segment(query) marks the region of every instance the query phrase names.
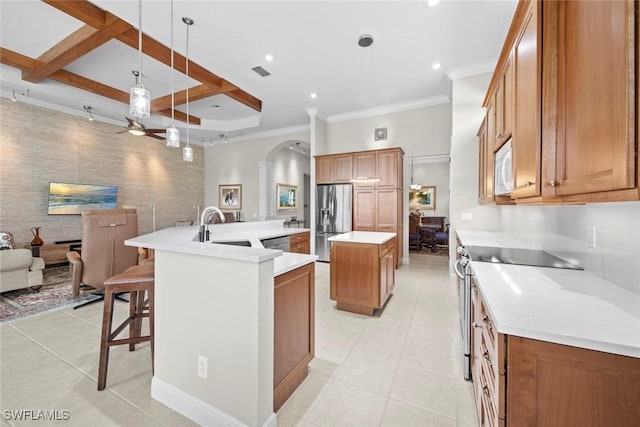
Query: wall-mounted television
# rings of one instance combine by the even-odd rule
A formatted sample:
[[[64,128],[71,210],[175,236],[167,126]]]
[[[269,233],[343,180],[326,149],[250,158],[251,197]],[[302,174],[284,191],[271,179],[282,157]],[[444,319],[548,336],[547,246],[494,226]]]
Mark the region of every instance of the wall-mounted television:
[[[105,209],[116,209],[118,186],[78,184],[50,182],[49,186],[48,203],[48,214],[53,215],[59,215],[80,214],[82,210]]]

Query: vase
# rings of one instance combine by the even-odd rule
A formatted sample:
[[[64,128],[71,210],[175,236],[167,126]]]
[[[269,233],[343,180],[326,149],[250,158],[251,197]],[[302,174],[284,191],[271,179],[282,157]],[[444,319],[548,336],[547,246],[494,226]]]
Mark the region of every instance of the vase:
[[[35,227],[35,226],[31,228],[31,231],[34,236],[34,238],[31,242],[31,246],[42,246],[44,242],[43,241],[40,237],[39,235],[40,231],[40,227]]]

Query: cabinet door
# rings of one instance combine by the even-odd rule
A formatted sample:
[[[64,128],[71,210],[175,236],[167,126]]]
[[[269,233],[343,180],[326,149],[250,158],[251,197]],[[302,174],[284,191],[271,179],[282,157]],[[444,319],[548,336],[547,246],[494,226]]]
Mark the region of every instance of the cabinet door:
[[[631,188],[635,187],[634,176],[635,113],[634,106],[634,2],[623,1],[578,2],[559,2],[558,38],[558,112],[556,176],[550,178],[556,181],[555,194],[566,195]]]
[[[375,213],[375,190],[363,188],[365,189],[356,188],[354,191],[353,214],[353,231],[376,231],[376,225],[374,211]]]
[[[495,92],[494,101],[493,107],[495,112],[495,134],[489,136],[492,138],[492,143],[491,147],[494,152],[499,148],[504,137],[503,133],[504,127],[504,76],[502,76],[499,81],[498,85]]]
[[[541,152],[540,130],[541,126],[540,47],[539,12],[542,2],[531,2],[523,22],[523,26],[515,43],[513,55],[514,79],[514,125],[512,146],[514,182],[514,188],[512,192],[512,198],[540,196]]]
[[[395,270],[393,248],[380,258],[380,298],[378,307],[382,307],[393,290],[394,284]]]
[[[513,71],[512,62],[510,59],[506,65],[504,74],[503,89],[503,96],[502,127],[501,131],[502,135],[502,139],[499,143],[500,147],[512,134],[513,112],[514,91],[513,84]]]
[[[369,151],[367,152],[358,153],[354,155],[354,178],[373,177],[378,177],[377,164],[377,155],[375,151]],[[357,184],[360,186],[372,186],[372,184],[365,184],[367,185]]]
[[[479,147],[479,204],[491,204],[494,200],[494,188],[493,183],[494,167],[493,163],[494,155],[492,148],[491,138],[487,126],[483,125],[480,132]],[[489,121],[487,115],[485,124]],[[488,110],[486,114],[490,114]]]
[[[333,183],[334,179],[334,171],[333,173],[334,165],[334,158],[330,156],[324,156],[320,157],[316,157],[316,183],[320,184],[327,183]]]
[[[385,232],[398,232],[397,228],[398,218],[397,212],[398,200],[400,190],[391,189],[387,190],[379,189],[375,190],[376,200],[375,205],[376,209],[376,231]]]
[[[395,150],[391,151],[379,151],[377,154],[377,176],[381,179],[375,186],[379,188],[402,188],[402,178],[399,172],[402,168],[401,152]]]
[[[334,156],[334,178],[336,182],[350,182],[353,177],[353,154],[345,154],[345,155]]]

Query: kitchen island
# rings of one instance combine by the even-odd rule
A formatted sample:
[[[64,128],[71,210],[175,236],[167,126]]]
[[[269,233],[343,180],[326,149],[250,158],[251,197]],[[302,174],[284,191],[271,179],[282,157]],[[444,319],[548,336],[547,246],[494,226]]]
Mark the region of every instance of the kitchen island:
[[[260,240],[299,233],[307,230],[284,228],[281,220],[244,223],[218,224],[211,226],[210,240],[229,241],[248,240],[252,246],[246,247],[197,241],[198,227],[174,227],[125,241],[127,245],[149,248],[155,251],[155,362],[151,391],[153,398],[202,425],[244,425],[254,427],[276,425],[275,408],[282,404],[306,375],[306,366],[313,356],[313,329],[314,263],[316,256],[263,248]],[[290,326],[292,317],[298,326],[305,322],[305,327],[292,331]]]
[[[354,231],[334,236],[328,239],[331,245],[330,258],[330,298],[336,301],[338,309],[371,316],[376,309],[383,307],[395,287],[395,257],[396,233]]]

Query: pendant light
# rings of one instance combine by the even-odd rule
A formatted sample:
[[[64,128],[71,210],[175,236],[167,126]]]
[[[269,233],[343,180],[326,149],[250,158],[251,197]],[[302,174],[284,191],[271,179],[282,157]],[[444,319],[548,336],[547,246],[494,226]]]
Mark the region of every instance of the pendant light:
[[[175,112],[174,113],[175,106],[174,101],[174,64],[173,29],[173,0],[171,0],[171,69],[171,107],[172,113],[171,120],[171,124],[166,130],[166,142],[168,147],[180,147],[180,138],[179,129],[175,127],[174,121],[175,117],[174,118]]]
[[[187,126],[186,145],[183,149],[183,161],[189,162],[193,162],[193,150],[189,144],[189,119],[190,121],[189,112],[189,28],[194,22],[191,18],[187,17],[183,17],[182,20],[186,25],[187,30],[186,45],[186,79],[187,83],[186,96],[186,106]]]
[[[421,185],[415,184],[414,185],[414,180],[413,175],[414,177],[413,170],[413,156],[411,159],[411,181],[410,188],[412,191],[416,191],[420,189],[421,189]]]
[[[139,118],[150,118],[150,94],[148,90],[144,88],[141,79],[141,67],[142,45],[142,5],[141,7],[142,0],[139,0],[139,17],[138,52],[138,70],[131,71],[135,77],[135,84],[130,90],[130,115]]]

